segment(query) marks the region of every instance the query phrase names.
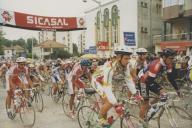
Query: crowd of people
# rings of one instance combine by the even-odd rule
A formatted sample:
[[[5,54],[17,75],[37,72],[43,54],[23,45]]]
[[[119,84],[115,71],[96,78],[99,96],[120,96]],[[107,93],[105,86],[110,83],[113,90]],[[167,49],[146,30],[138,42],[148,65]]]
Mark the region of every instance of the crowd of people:
[[[169,81],[179,96],[180,94],[179,87],[175,81],[178,77],[174,74],[181,71],[186,72],[187,69],[191,71],[188,75],[189,79],[192,80],[192,61],[189,56],[185,56],[183,52],[177,52],[171,49],[163,49],[162,52],[157,55],[153,54],[149,56],[148,51],[144,48],[139,48],[136,50],[137,56],[132,56],[134,52],[131,48],[123,47],[119,46],[114,52],[114,54],[111,58],[105,59],[100,59],[96,58],[88,59],[85,58],[81,59],[67,59],[63,60],[59,58],[56,60],[50,60],[36,61],[22,57],[18,57],[15,62],[11,60],[6,60],[1,62],[0,72],[1,76],[5,75],[6,83],[6,87],[7,95],[6,99],[8,102],[8,116],[12,116],[10,107],[13,93],[16,88],[24,89],[33,87],[38,81],[33,74],[41,74],[42,82],[46,76],[50,76],[52,85],[53,93],[53,97],[55,96],[58,89],[58,83],[67,86],[70,97],[69,102],[70,108],[69,115],[74,119],[74,113],[72,109],[74,104],[75,94],[74,90],[87,87],[87,86],[83,79],[87,79],[91,84],[91,88],[94,88],[99,95],[102,100],[102,106],[99,112],[98,119],[99,124],[103,126],[108,125],[107,116],[108,111],[113,107],[117,110],[121,109],[121,106],[119,106],[117,98],[113,91],[113,87],[123,83],[126,84],[129,90],[127,93],[129,99],[130,97],[138,101],[143,100],[143,101],[140,107],[140,111],[139,115],[141,119],[145,118],[146,111],[148,111],[149,107],[149,98],[150,92],[154,93],[160,97],[165,97],[165,93],[164,90],[160,84],[155,81],[162,73],[166,72]],[[139,92],[137,91],[139,88]]]

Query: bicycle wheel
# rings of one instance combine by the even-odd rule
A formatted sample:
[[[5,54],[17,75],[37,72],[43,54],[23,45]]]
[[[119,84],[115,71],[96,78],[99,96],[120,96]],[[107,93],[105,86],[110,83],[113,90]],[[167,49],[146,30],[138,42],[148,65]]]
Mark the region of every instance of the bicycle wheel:
[[[22,124],[26,127],[30,127],[34,126],[35,120],[36,120],[36,116],[35,111],[33,106],[29,105],[30,103],[27,101],[22,101],[25,102],[21,108],[20,107],[20,111],[19,114],[20,112],[20,117]]]
[[[187,114],[182,108],[174,106],[170,106],[170,107],[163,108],[162,111],[161,116],[159,116],[158,122],[159,128],[161,127],[162,128],[170,127],[173,128],[191,128],[192,122],[191,124],[191,120],[185,118],[183,118],[187,116]]]
[[[51,94],[52,100],[56,103],[58,103],[60,98],[59,92],[58,88],[55,95],[53,94],[54,92],[52,87],[51,89]]]
[[[6,108],[6,110],[8,118],[12,120],[16,117],[16,115],[14,107],[14,103],[12,99],[11,100],[11,106],[10,107],[11,111],[9,113],[8,110],[8,102],[6,97],[6,104],[5,102]]]
[[[70,108],[69,104],[70,96],[69,94],[65,94],[63,97],[62,102],[62,107],[64,112],[66,116],[70,117],[69,112],[71,111]]]
[[[146,123],[145,124],[143,120],[138,117],[135,116],[128,113],[127,115],[122,118],[121,119],[120,124],[120,128],[135,128],[146,127],[147,124]]]
[[[184,109],[186,112],[192,116],[192,102],[191,101],[192,97],[192,93],[191,93],[188,91],[186,91],[182,90],[181,94],[182,92],[182,98],[179,99],[181,100],[173,102],[174,107],[175,106],[179,106],[179,107]]]
[[[89,106],[83,106],[81,107],[80,107],[78,111],[78,116],[77,114],[78,118],[78,121],[80,128],[97,128],[99,127],[97,121],[98,116],[98,112],[97,112]]]
[[[43,97],[42,96],[39,92],[35,92],[34,98],[33,98],[35,103],[36,109],[37,107],[38,112],[42,112],[44,107]]]

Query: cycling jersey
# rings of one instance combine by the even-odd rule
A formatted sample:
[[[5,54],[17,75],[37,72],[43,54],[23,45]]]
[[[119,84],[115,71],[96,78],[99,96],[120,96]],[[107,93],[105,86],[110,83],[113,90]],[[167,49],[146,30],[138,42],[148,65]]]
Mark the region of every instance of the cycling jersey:
[[[12,79],[11,80],[15,87],[16,86],[17,86],[21,84],[21,83],[28,84],[29,84],[27,78],[29,75],[28,68],[27,67],[21,68],[23,69],[18,68],[18,65],[14,65],[16,66],[11,67],[9,72],[9,76],[10,74]]]
[[[60,72],[60,67],[56,66],[52,67],[52,72],[51,79],[53,83],[56,83],[61,81]]]
[[[86,74],[88,77],[90,74],[90,70],[87,68],[86,68],[83,70],[80,64],[81,63],[76,63],[73,67],[73,68],[69,75],[68,76],[68,90],[70,94],[74,94],[74,92],[73,87],[75,86],[79,88],[84,88],[86,84],[81,79],[82,76]]]
[[[141,88],[146,85],[146,88],[143,88],[147,90],[145,91],[146,90],[141,90],[141,93],[144,97],[149,95],[149,91],[151,91],[157,94],[159,94],[161,89],[162,89],[160,85],[154,81],[156,80],[154,79],[157,79],[159,75],[163,73],[163,72],[167,72],[168,79],[172,85],[177,91],[178,89],[177,85],[174,79],[174,73],[173,75],[172,70],[173,66],[171,65],[166,65],[163,60],[162,58],[155,60],[151,62],[152,63],[148,65],[148,71],[141,76],[140,80],[141,84]],[[146,94],[143,93],[147,92],[146,93]]]
[[[117,61],[115,62],[108,62],[102,66],[98,67],[97,69],[94,73],[92,77],[92,84],[91,84],[95,89],[98,93],[100,95],[103,97],[107,97],[110,103],[115,104],[117,103],[116,97],[114,95],[112,91],[112,86],[116,86],[114,85],[114,81],[124,81],[125,83],[128,87],[132,94],[135,94],[136,92],[135,84],[134,83],[130,74],[130,71],[128,66],[126,67],[122,67]]]

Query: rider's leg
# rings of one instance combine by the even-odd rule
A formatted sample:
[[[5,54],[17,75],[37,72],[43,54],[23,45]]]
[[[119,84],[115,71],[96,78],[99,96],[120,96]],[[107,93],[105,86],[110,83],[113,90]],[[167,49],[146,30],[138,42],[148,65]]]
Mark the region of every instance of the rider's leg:
[[[149,108],[149,101],[150,100],[146,99],[141,103],[139,115],[141,119],[144,119],[147,112]]]

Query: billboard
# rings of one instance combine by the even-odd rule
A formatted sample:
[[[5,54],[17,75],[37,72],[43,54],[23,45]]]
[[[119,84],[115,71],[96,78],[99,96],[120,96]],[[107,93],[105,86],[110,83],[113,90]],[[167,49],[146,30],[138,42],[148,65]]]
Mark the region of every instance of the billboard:
[[[124,32],[124,44],[127,46],[136,46],[135,36],[135,32]]]
[[[85,22],[84,18],[80,17],[53,17],[41,16],[29,14],[22,13],[10,11],[0,9],[0,23],[6,26],[13,26],[26,29],[36,29],[40,30],[44,29],[49,30],[70,30],[81,29],[85,29]]]

